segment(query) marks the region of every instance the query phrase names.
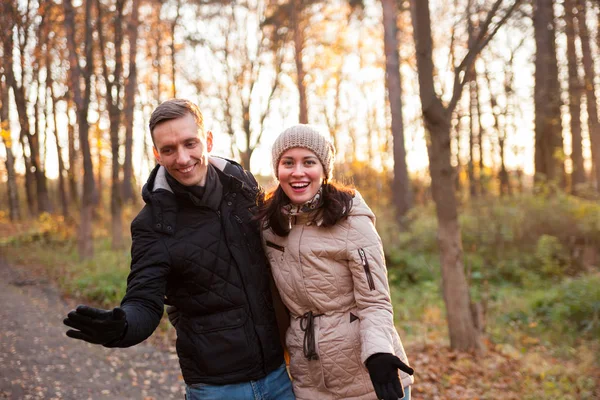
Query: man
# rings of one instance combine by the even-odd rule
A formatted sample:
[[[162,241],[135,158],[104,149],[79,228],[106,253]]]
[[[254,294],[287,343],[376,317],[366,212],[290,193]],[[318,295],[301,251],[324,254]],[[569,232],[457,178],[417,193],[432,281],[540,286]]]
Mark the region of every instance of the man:
[[[126,347],[136,345],[150,336],[159,324],[165,303],[176,308],[177,353],[185,382],[187,399],[294,399],[290,381],[287,374],[269,286],[269,269],[261,246],[258,222],[253,219],[259,189],[255,178],[238,164],[228,160],[208,156],[213,146],[213,134],[204,130],[203,117],[197,106],[187,100],[173,99],[160,104],[153,112],[149,124],[157,166],[152,172],[142,192],[146,205],[132,222],[132,258],[126,293],[120,306],[110,311],[81,306],[69,313],[64,323],[73,329],[66,332],[69,337],[109,347]]]

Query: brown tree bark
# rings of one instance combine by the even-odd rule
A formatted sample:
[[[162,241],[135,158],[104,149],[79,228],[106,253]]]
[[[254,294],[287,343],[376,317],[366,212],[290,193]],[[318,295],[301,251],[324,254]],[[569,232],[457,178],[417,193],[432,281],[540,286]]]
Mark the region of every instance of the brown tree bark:
[[[29,156],[28,151],[27,138],[25,132],[21,131],[19,135],[19,143],[21,147],[24,166],[25,166],[25,188],[27,204],[28,214],[33,217],[37,215],[37,211],[35,189],[35,177],[33,172],[33,168],[31,164],[31,160]]]
[[[114,14],[111,19],[110,29],[114,34],[112,42],[114,49],[114,68],[111,74],[109,71],[108,58],[105,53],[107,46],[106,36],[108,36],[104,29],[104,12],[100,1],[96,0],[98,36],[101,49],[100,53],[102,64],[102,71],[106,88],[106,104],[109,116],[109,123],[111,158],[111,199],[110,203],[111,217],[111,246],[113,250],[123,247],[122,197],[121,191],[119,153],[120,147],[119,135],[121,124],[120,118],[122,113],[121,93],[123,89],[122,79],[123,69],[123,57],[121,48],[123,43],[123,22],[124,0],[116,0]]]
[[[176,15],[170,25],[170,33],[171,35],[169,48],[170,46],[171,70],[172,94],[173,99],[177,97],[176,82],[176,57],[175,34],[176,29],[180,16],[181,0],[177,0],[176,5]]]
[[[400,222],[413,205],[412,190],[407,168],[402,107],[402,85],[400,73],[400,64],[397,20],[398,12],[396,0],[382,0],[384,36],[384,46],[386,61],[386,83],[388,98],[390,106],[393,143],[394,169],[393,190],[394,205],[398,222]]]
[[[10,87],[6,75],[7,64],[12,62],[12,45],[13,47],[12,33],[14,25],[13,12],[12,7],[6,3],[0,4],[0,38],[3,44],[1,48],[2,52],[2,58],[0,58],[0,140],[4,145],[6,156],[5,164],[7,172],[7,188],[9,208],[9,217],[11,221],[21,220],[21,213],[18,189],[16,180],[15,159],[12,149],[12,135],[10,125],[10,117],[9,94]]]
[[[44,163],[41,158],[42,148],[45,148],[40,139],[42,135],[42,131],[40,111],[42,104],[41,100],[46,97],[41,93],[45,93],[41,89],[41,72],[44,61],[43,52],[44,42],[48,36],[46,32],[45,22],[46,16],[42,15],[41,21],[37,28],[37,38],[35,56],[36,60],[34,64],[34,75],[36,79],[36,93],[34,105],[34,128],[29,141],[33,167],[35,168],[36,192],[37,197],[38,213],[46,212],[50,213],[53,211],[48,191]]]
[[[35,190],[35,178],[28,149],[28,132],[29,122],[27,117],[25,121],[21,121],[21,114],[25,112],[21,104],[17,103],[17,106],[21,108],[21,112],[19,115],[19,122],[25,124],[20,126],[19,143],[22,149],[23,161],[25,168],[25,191],[29,215],[33,216],[37,215],[36,197]],[[4,59],[6,67],[4,72],[7,85],[7,90],[12,87],[16,99],[17,95],[15,91],[16,84],[12,67],[13,63],[13,50],[12,29],[10,29],[10,34],[3,38],[4,48]],[[20,88],[16,91],[20,94]]]
[[[5,81],[2,80],[2,75],[0,75],[0,138],[5,147],[6,159],[5,164],[7,172],[7,188],[9,211],[9,217],[11,221],[16,221],[21,219],[21,214],[18,190],[16,179],[15,162],[15,158],[12,151],[12,141],[10,127],[9,90]]]
[[[440,250],[443,295],[446,306],[447,318],[451,347],[458,350],[483,350],[471,310],[469,288],[464,269],[461,233],[458,221],[457,201],[454,189],[454,172],[450,161],[451,157],[450,136],[452,114],[461,96],[465,83],[470,80],[469,72],[476,57],[506,21],[519,4],[517,0],[507,7],[502,17],[497,18],[503,0],[496,1],[479,27],[478,35],[470,45],[466,56],[456,68],[452,97],[445,107],[435,90],[434,81],[433,46],[431,31],[431,21],[428,0],[410,0],[414,33],[421,103],[424,122],[428,137],[428,148],[429,166],[432,183],[432,192],[435,204],[438,223],[438,242]]]
[[[461,151],[461,141],[462,125],[463,113],[459,104],[455,111],[455,116],[452,120],[453,122],[453,126],[451,126],[451,143],[453,139],[454,140],[456,151],[454,155],[455,163],[454,180],[455,188],[456,192],[461,193],[462,189],[462,183],[460,177],[462,172],[464,168],[460,155]]]
[[[124,114],[125,136],[125,154],[123,168],[123,202],[136,201],[137,197],[134,193],[133,187],[134,183],[133,165],[132,161],[133,141],[134,110],[135,106],[135,99],[137,91],[137,68],[136,64],[137,46],[139,19],[139,0],[132,0],[131,9],[131,13],[127,27],[127,35],[129,43],[129,73],[125,83],[124,96]]]
[[[561,105],[555,39],[555,20],[553,8],[553,0],[534,0],[533,21],[536,46],[535,67],[535,83],[534,92],[535,114],[535,175],[537,180],[543,180],[554,181],[564,185],[564,167],[561,156],[564,155],[561,120]]]
[[[104,176],[106,168],[105,146],[105,140],[103,136],[103,130],[100,128],[98,123],[96,123],[90,126],[92,141],[95,145],[96,158],[95,163],[95,170],[96,174],[95,179],[95,190],[99,197],[93,213],[94,217],[96,217],[105,210],[104,199],[102,195],[105,191],[105,181]]]
[[[503,112],[504,118],[504,133],[503,138],[505,139],[507,135],[507,131],[517,132],[515,112],[517,99],[516,99],[514,87],[514,59],[516,50],[522,46],[525,41],[524,37],[518,46],[512,50],[507,64],[505,68],[504,86],[504,95],[506,99],[506,106]],[[519,192],[523,192],[523,172],[521,168],[517,168],[517,177],[518,175],[517,189]],[[509,196],[514,192],[508,174],[505,178]]]
[[[297,74],[297,84],[299,96],[299,123],[304,124],[308,124],[308,108],[305,82],[305,74],[303,62],[304,38],[303,9],[303,1],[291,1],[291,10],[290,21],[293,30],[294,56]]]
[[[24,148],[26,137],[29,150],[29,156],[25,162],[27,170],[26,179],[28,203],[33,216],[45,211],[49,211],[49,201],[45,176],[39,159],[39,137],[36,132],[32,132],[27,110],[27,98],[25,76],[21,74],[21,82],[17,82],[13,65],[13,57],[14,45],[11,30],[3,32],[3,37],[5,65],[5,75],[8,85],[12,88],[21,132],[21,143]],[[25,20],[22,29],[23,38],[19,43],[20,56],[18,61],[24,68],[24,52],[28,44],[28,35],[31,21]],[[3,19],[7,22],[9,27],[17,27],[16,18],[20,18],[14,8],[7,7],[2,10],[5,14]]]
[[[429,166],[432,182],[432,189],[438,222],[438,240],[442,270],[442,286],[447,315],[451,346],[458,350],[480,350],[481,346],[478,333],[470,309],[469,289],[464,270],[462,244],[457,212],[457,202],[453,181],[453,169],[450,162],[451,153],[450,142],[450,121],[451,111],[446,109],[435,92],[433,79],[434,67],[432,57],[431,23],[428,0],[411,0],[413,22],[422,109],[425,126],[429,136],[428,150]]]
[[[155,70],[156,80],[156,94],[155,92],[156,103],[159,104],[163,101],[164,95],[163,97],[162,82],[162,64],[161,60],[162,56],[162,41],[160,35],[157,35],[155,39],[155,50],[156,54],[155,58],[152,63]]]
[[[475,151],[475,142],[476,138],[475,131],[474,104],[473,100],[474,96],[471,88],[472,84],[469,84],[469,153],[469,159],[467,165],[469,195],[473,198],[478,197],[478,181],[475,172],[475,157],[474,159]]]
[[[78,173],[77,175],[78,167],[78,152],[75,143],[76,136],[75,129],[76,122],[71,121],[71,117],[67,115],[68,119],[68,161],[69,167],[67,170],[67,176],[69,191],[70,203],[78,206],[80,203],[80,199],[78,187]],[[65,95],[67,102],[67,109],[73,109],[73,102],[68,91]]]
[[[472,198],[478,197],[480,184],[478,177],[475,170],[475,145],[482,146],[478,141],[477,133],[481,128],[481,126],[475,126],[478,121],[477,116],[478,104],[476,78],[477,80],[477,74],[474,64],[469,72],[471,79],[468,84],[469,96],[469,160],[467,166],[469,185],[469,193]],[[475,40],[475,28],[473,23],[472,8],[472,0],[467,3],[467,29],[469,37],[468,43],[471,47]]]
[[[83,155],[83,191],[78,242],[78,248],[80,259],[86,259],[92,257],[93,253],[92,221],[93,211],[97,201],[97,194],[95,188],[92,159],[89,138],[89,124],[87,120],[91,94],[91,78],[93,71],[92,30],[91,24],[92,18],[92,0],[85,0],[83,4],[85,8],[84,23],[84,51],[85,69],[81,68],[79,64],[75,34],[76,29],[75,20],[75,12],[71,0],[63,0],[64,11],[65,15],[64,20],[67,36],[67,41],[70,77],[69,83],[76,109],[80,148]]]
[[[587,13],[586,0],[577,0],[578,13],[576,13],[576,18],[582,50],[584,73],[584,88],[585,92],[588,117],[588,129],[590,138],[592,158],[594,169],[596,188],[600,192],[600,123],[598,118],[597,99],[595,91],[594,81],[596,74],[590,44],[590,37],[586,19]]]
[[[480,92],[479,83],[476,77],[471,81],[474,82],[475,100],[476,101],[475,110],[477,117],[477,124],[478,128],[477,132],[478,154],[478,189],[481,196],[486,195],[486,177],[484,157],[483,144],[485,133],[485,131],[482,120],[482,116],[480,96]],[[474,73],[476,74],[475,68]]]
[[[582,86],[578,71],[578,60],[575,43],[577,36],[574,13],[577,6],[575,0],[564,0],[564,10],[565,30],[567,43],[568,83],[570,126],[572,147],[571,156],[572,165],[571,182],[571,192],[576,194],[578,187],[586,182],[582,145],[581,106]]]
[[[508,172],[506,167],[505,154],[505,144],[507,136],[507,127],[505,123],[503,127],[500,124],[501,115],[496,95],[494,91],[494,86],[490,77],[489,71],[485,70],[483,76],[484,74],[486,80],[490,97],[490,103],[492,114],[494,118],[494,129],[495,129],[498,141],[498,147],[500,158],[500,169],[498,175],[500,196],[511,195],[511,189]],[[510,67],[506,66],[505,74],[511,74]],[[512,83],[505,82],[505,87],[512,87]],[[509,93],[505,93],[507,105],[509,101],[508,99]],[[506,123],[507,112],[504,117]]]
[[[59,192],[62,214],[66,220],[69,216],[69,203],[67,194],[65,174],[66,176],[66,170],[62,152],[62,148],[60,144],[58,123],[57,116],[57,110],[56,106],[57,100],[54,90],[52,72],[50,67],[47,73],[47,84],[52,105],[53,125],[53,129],[58,160],[58,168]],[[47,65],[51,66],[50,51],[47,54]]]
[[[342,73],[341,69],[342,65],[340,63],[340,68],[337,72],[336,83],[334,87],[335,92],[333,110],[331,113],[327,112],[327,105],[324,103],[322,112],[325,118],[328,129],[331,135],[331,141],[335,149],[337,149],[338,141],[338,132],[340,129],[340,120],[339,116],[341,105],[341,84],[343,80],[341,75]]]

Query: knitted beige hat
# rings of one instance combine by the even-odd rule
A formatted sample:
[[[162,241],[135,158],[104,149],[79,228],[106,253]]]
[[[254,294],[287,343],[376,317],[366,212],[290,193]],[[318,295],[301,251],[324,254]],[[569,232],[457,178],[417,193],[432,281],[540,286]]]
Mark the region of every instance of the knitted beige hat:
[[[312,125],[302,124],[298,124],[284,130],[275,141],[272,148],[272,159],[274,175],[278,180],[278,166],[283,153],[292,148],[300,147],[313,151],[323,166],[325,176],[330,181],[332,177],[333,167],[335,156],[335,149],[332,143]]]

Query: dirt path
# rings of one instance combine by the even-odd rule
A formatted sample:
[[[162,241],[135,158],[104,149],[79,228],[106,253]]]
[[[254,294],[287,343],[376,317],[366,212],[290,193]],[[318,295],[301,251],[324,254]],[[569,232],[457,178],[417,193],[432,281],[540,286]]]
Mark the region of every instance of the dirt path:
[[[10,266],[0,256],[0,399],[142,399],[147,400],[184,399],[184,388],[176,355],[165,352],[145,344],[126,349],[108,349],[65,337],[66,327],[61,323],[68,311],[76,306],[61,299],[56,289],[47,282],[29,279],[25,274]]]

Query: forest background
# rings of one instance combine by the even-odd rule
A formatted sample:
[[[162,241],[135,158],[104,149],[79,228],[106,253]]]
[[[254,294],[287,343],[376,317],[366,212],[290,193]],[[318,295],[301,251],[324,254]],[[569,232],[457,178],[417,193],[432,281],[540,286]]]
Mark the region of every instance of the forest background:
[[[18,0],[2,2],[0,13],[1,57],[0,70],[0,254],[22,270],[54,279],[66,297],[108,308],[117,304],[123,294],[130,261],[128,225],[142,205],[140,190],[154,164],[147,124],[151,110],[168,97],[185,97],[199,104],[216,139],[216,153],[235,159],[256,174],[267,188],[273,184],[269,163],[271,142],[282,129],[294,123],[312,123],[327,131],[338,150],[335,178],[356,186],[376,213],[386,255],[397,326],[417,372],[414,397],[429,399],[600,399],[600,194],[600,127],[598,111],[600,48],[600,3],[596,0],[331,0]],[[152,339],[158,345],[173,347],[173,329],[165,322]]]

